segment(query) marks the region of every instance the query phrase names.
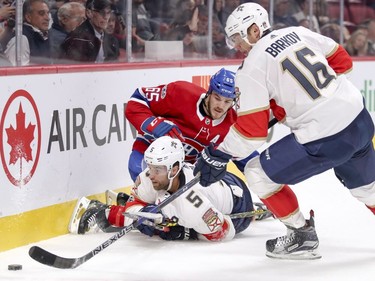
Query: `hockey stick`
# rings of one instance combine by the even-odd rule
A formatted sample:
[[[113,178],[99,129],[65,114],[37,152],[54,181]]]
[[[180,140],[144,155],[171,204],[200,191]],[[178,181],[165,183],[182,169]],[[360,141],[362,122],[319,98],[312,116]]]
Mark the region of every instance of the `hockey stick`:
[[[274,118],[270,120],[268,124],[268,128],[274,127],[273,126],[277,123],[278,123],[278,119]]]
[[[160,214],[156,214],[145,212],[140,212],[130,213],[124,212],[123,215],[134,220],[139,220],[140,218],[145,219],[141,222],[147,225],[155,227],[156,226],[168,226],[166,227],[174,226],[179,223],[178,222],[178,221],[164,223],[159,223],[155,222],[155,220],[162,222],[163,218],[164,217]],[[258,216],[266,215],[270,214],[271,217],[272,213],[268,210],[260,209],[256,210],[238,213],[229,214],[228,216],[232,219],[244,218]],[[153,219],[154,222],[149,221]]]
[[[73,269],[79,266],[98,254],[120,238],[135,228],[142,223],[144,219],[140,217],[140,219],[134,222],[130,225],[122,229],[114,235],[94,249],[88,253],[80,257],[76,258],[66,258],[58,256],[43,249],[37,246],[32,246],[29,250],[29,256],[38,262],[53,267],[63,269]],[[174,193],[152,209],[151,208],[150,212],[158,212],[164,207],[173,201],[192,187],[199,182],[200,176],[199,172],[192,180],[181,187]]]
[[[270,211],[268,210],[263,210],[260,209],[256,210],[245,212],[231,214],[228,216],[232,219],[245,218],[250,217],[263,215],[268,214],[270,214]]]

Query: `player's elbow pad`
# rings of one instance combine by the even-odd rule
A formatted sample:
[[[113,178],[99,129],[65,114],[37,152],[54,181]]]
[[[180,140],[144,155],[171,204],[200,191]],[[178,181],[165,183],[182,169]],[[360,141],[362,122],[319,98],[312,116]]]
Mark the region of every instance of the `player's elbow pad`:
[[[224,215],[224,221],[221,228],[215,232],[207,234],[199,234],[198,239],[201,240],[205,240],[214,242],[227,241],[232,240],[235,235],[235,229],[231,219],[228,215]]]

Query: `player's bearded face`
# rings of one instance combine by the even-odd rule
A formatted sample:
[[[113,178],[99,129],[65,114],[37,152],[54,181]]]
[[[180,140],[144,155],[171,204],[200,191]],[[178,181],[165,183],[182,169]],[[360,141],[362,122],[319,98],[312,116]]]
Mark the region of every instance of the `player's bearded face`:
[[[168,178],[168,173],[167,168],[166,166],[148,165],[148,170],[147,174],[151,181],[154,189],[157,190],[167,190],[169,185],[170,180]]]
[[[227,98],[224,97],[214,92],[213,92],[206,98],[205,103],[205,107],[209,116],[213,119],[218,119],[222,117],[233,105],[233,99]]]

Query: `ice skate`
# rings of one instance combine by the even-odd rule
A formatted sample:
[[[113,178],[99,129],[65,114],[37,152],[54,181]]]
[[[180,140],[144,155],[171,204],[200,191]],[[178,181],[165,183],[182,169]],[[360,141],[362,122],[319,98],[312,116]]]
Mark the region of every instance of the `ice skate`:
[[[106,203],[108,205],[115,205],[117,200],[117,194],[119,193],[117,193],[112,190],[107,190],[105,191]]]
[[[106,217],[105,211],[108,207],[108,205],[104,204],[99,201],[95,200],[91,200],[86,210],[83,214],[79,221],[77,233],[80,234],[84,234],[88,232],[97,232],[100,230],[107,232],[106,230],[111,227]]]
[[[314,217],[312,209],[310,212],[310,219],[306,220],[306,224],[304,227],[296,229],[294,228],[288,228],[287,235],[270,240],[266,241],[266,256],[273,258],[296,260],[318,259],[322,257],[317,251],[319,241],[315,230]]]
[[[90,200],[85,197],[83,197],[78,200],[69,223],[69,232],[75,234],[84,234],[88,232],[97,232],[103,228],[109,227],[109,224],[105,215],[105,210],[108,206],[96,200]]]
[[[81,197],[83,198],[78,199],[72,214],[68,227],[69,232],[73,234],[77,234],[78,232],[78,228],[79,222],[83,214],[87,209],[89,205],[91,200],[85,197]]]
[[[112,205],[116,204],[119,205],[124,206],[128,200],[130,196],[127,194],[123,192],[121,192],[117,193],[111,190],[107,190],[105,193],[106,197],[106,204],[108,205]]]

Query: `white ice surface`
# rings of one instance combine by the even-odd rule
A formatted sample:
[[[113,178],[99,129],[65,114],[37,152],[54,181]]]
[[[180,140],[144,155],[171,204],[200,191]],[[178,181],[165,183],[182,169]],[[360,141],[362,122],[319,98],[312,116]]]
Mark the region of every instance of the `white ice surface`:
[[[365,281],[375,280],[375,218],[365,206],[352,198],[350,194],[336,179],[332,170],[292,187],[298,196],[301,208],[306,216],[312,207],[315,212],[317,230],[320,240],[319,252],[324,256],[320,260],[302,261],[276,260],[265,257],[265,241],[285,233],[285,228],[279,221],[271,219],[254,223],[243,233],[230,242],[220,243],[211,243],[200,241],[188,242],[166,242],[155,237],[149,238],[136,232],[131,232],[85,263],[75,269],[57,269],[40,264],[30,258],[27,253],[31,245],[0,253],[0,280],[91,280],[139,280],[144,281],[169,280],[178,281],[182,280],[223,281],[269,281],[307,281],[311,280],[338,281],[352,280]],[[111,236],[111,234],[98,233],[83,236],[73,235],[66,235],[34,244],[63,257],[79,257],[89,252]],[[23,271],[8,271],[8,264],[23,264]]]

